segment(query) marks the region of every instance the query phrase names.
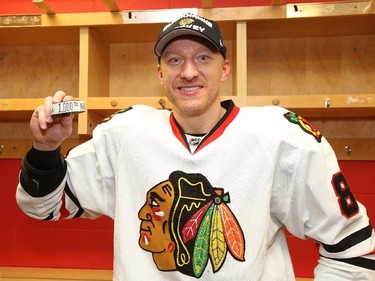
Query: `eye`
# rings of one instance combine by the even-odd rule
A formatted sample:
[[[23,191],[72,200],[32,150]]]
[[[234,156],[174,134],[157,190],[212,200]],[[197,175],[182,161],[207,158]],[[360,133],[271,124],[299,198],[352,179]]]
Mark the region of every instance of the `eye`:
[[[176,65],[181,64],[182,60],[181,58],[176,57],[172,57],[168,60],[169,64],[174,65]]]
[[[211,59],[210,58],[208,55],[204,54],[200,55],[199,55],[196,60],[199,62],[203,63],[205,62],[207,62]]]
[[[152,209],[160,207],[160,202],[165,202],[165,199],[160,196],[160,195],[155,192],[151,192],[148,202],[150,203],[148,204],[150,207]]]
[[[154,193],[152,193],[150,197],[150,203],[149,205],[151,209],[157,207],[159,207],[159,204],[156,199],[157,199],[157,195]]]
[[[149,205],[150,205],[151,208],[158,207],[159,207],[159,204],[155,201],[157,200],[152,199]]]

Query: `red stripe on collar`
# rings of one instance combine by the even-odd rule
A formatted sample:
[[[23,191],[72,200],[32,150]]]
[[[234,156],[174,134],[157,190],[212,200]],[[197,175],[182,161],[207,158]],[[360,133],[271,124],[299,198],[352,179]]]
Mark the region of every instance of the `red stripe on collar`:
[[[222,122],[215,130],[215,128],[208,134],[206,138],[202,140],[202,141],[196,150],[194,154],[201,150],[201,149],[209,144],[221,136],[229,125],[235,118],[238,114],[240,109],[236,106],[233,106],[233,109],[229,113],[225,119],[221,120]]]
[[[219,122],[207,135],[202,141],[197,148],[194,153],[195,154],[203,148],[221,136],[229,125],[235,118],[238,115],[240,108],[234,105],[232,101],[225,101],[221,103],[226,105],[227,111],[223,118]],[[176,138],[183,144],[186,149],[190,152],[189,146],[186,140],[185,134],[180,126],[175,119],[172,112],[170,115],[170,122],[172,129],[172,131]]]

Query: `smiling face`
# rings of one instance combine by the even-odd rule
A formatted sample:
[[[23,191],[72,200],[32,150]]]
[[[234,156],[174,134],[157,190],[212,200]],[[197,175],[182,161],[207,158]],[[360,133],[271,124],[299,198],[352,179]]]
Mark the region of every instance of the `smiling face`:
[[[146,251],[153,253],[153,258],[157,267],[161,270],[172,270],[176,268],[174,260],[174,255],[175,243],[172,241],[169,230],[169,218],[174,196],[174,191],[172,186],[168,180],[157,185],[148,191],[146,202],[140,210],[138,216],[141,221],[139,243],[140,247]]]
[[[220,102],[219,95],[221,82],[226,80],[230,72],[230,68],[229,63],[211,43],[204,39],[194,36],[184,36],[176,39],[166,46],[162,54],[160,62],[158,66],[158,74],[159,80],[173,106],[173,110],[175,114],[184,118],[198,116],[211,111],[220,110]]]

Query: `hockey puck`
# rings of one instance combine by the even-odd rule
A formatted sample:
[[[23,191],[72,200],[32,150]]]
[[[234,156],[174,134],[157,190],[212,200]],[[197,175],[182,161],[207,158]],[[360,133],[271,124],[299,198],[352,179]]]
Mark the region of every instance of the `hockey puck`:
[[[52,104],[51,109],[51,115],[67,114],[72,113],[81,113],[85,111],[85,102],[83,101],[63,101],[65,102],[60,102]]]

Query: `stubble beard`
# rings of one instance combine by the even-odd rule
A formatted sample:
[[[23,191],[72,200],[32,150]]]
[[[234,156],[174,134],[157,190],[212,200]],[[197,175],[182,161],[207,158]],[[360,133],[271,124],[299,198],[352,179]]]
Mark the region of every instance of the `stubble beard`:
[[[217,97],[212,95],[209,93],[203,93],[196,96],[181,96],[177,94],[169,92],[168,98],[172,104],[173,111],[177,111],[180,116],[186,118],[198,117],[202,115],[214,104]]]

